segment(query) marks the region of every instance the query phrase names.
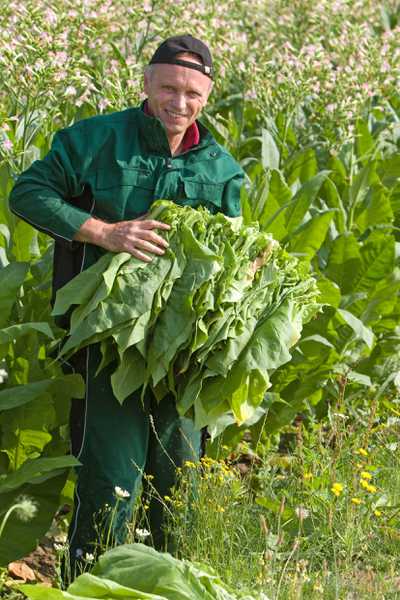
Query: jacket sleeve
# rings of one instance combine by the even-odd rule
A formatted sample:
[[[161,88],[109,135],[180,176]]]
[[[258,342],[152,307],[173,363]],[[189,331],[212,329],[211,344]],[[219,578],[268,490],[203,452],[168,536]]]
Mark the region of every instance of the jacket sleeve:
[[[70,202],[74,197],[78,197],[83,191],[83,186],[80,182],[79,166],[83,164],[82,156],[83,142],[79,151],[79,139],[83,141],[82,132],[77,136],[77,128],[74,140],[67,130],[62,130],[56,134],[50,151],[43,160],[37,160],[25,171],[20,175],[9,197],[9,203],[11,211],[35,227],[54,237],[70,242],[83,223],[90,217],[90,213],[73,206]]]
[[[244,182],[244,174],[241,173],[234,176],[225,186],[223,194],[222,203],[222,212],[226,215],[230,217],[236,217],[241,215],[240,191],[242,186]]]

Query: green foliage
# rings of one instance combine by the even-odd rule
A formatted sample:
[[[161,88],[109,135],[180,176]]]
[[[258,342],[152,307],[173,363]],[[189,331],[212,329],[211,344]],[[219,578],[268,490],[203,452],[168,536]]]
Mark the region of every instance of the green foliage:
[[[399,566],[398,506],[400,489],[398,444],[399,424],[399,400],[385,388],[379,401],[377,392],[364,391],[356,398],[353,392],[348,396],[345,387],[341,398],[319,422],[306,423],[299,419],[281,436],[270,436],[262,457],[255,455],[248,442],[242,442],[233,453],[220,440],[217,446],[218,461],[205,456],[199,463],[187,462],[181,472],[179,482],[167,503],[171,514],[169,530],[176,540],[176,546],[184,557],[194,561],[206,558],[229,584],[263,591],[273,598],[324,598],[332,599],[352,594],[358,598],[383,598],[392,594]]]
[[[19,519],[17,513],[12,513],[5,526],[0,541],[0,565],[4,566],[17,559],[26,556],[36,548],[38,542],[50,528],[54,515],[59,506],[60,493],[66,482],[65,469],[79,464],[71,457],[65,461],[63,456],[53,460],[50,473],[42,477],[35,477],[33,472],[30,480],[9,492],[0,492],[1,512],[0,518],[22,497],[29,497],[37,505],[37,512],[28,525]],[[34,464],[34,470],[40,471],[40,465]],[[42,459],[31,461],[35,463]]]
[[[70,468],[79,464],[72,456],[65,456],[68,449],[68,437],[65,430],[68,421],[69,403],[71,397],[82,398],[84,391],[83,381],[76,375],[63,375],[53,359],[56,329],[51,326],[49,299],[50,255],[46,252],[38,259],[35,248],[46,248],[47,243],[38,241],[38,234],[28,226],[13,228],[11,218],[2,230],[7,232],[0,275],[0,433],[0,522],[15,504],[17,498],[28,497],[38,509],[28,526],[18,518],[18,511],[12,511],[4,526],[0,541],[0,566],[4,565],[31,552],[48,529],[59,504],[60,493],[64,485]],[[37,242],[32,255],[32,239]],[[35,262],[19,262],[18,257]]]
[[[55,590],[47,590],[40,586],[19,586],[30,600],[60,600],[64,598],[79,600],[84,597],[93,599],[106,597],[111,600],[123,597],[142,600],[253,600],[257,597],[266,600],[266,596],[262,594],[257,596],[237,593],[228,589],[211,569],[201,565],[195,565],[187,561],[180,561],[165,553],[158,553],[153,549],[140,544],[124,545],[109,551],[100,557],[91,574],[86,573],[80,576],[70,585],[65,593]]]
[[[399,279],[396,222],[399,208],[396,198],[397,180],[393,177],[397,155],[386,149],[383,140],[389,135],[386,127],[377,129],[370,122],[360,119],[356,122],[358,135],[352,145],[347,144],[334,156],[320,155],[310,147],[299,151],[287,143],[279,168],[255,169],[254,164],[250,170],[250,183],[242,192],[243,214],[247,223],[257,219],[264,231],[271,232],[290,252],[309,259],[324,305],[323,314],[305,326],[302,338],[295,349],[291,362],[275,371],[271,379],[273,391],[280,395],[272,404],[262,422],[252,428],[255,441],[280,430],[291,422],[296,414],[307,411],[320,415],[325,413],[330,402],[340,395],[340,377],[347,378],[355,394],[363,387],[373,385],[368,374],[375,359],[374,371],[379,370],[378,361],[385,365],[388,358],[400,348],[396,321],[399,311]],[[279,125],[274,130],[279,138]],[[260,163],[266,159],[261,154]]]
[[[101,341],[104,363],[115,357],[120,358],[111,379],[114,392],[120,402],[144,385],[151,388],[160,402],[167,392],[175,394],[178,411],[182,414],[193,414],[197,428],[209,426],[214,435],[222,430],[226,423],[221,417],[230,412],[239,424],[246,423],[263,403],[265,393],[269,386],[269,372],[290,360],[290,349],[300,336],[302,326],[319,308],[316,299],[318,292],[304,265],[282,251],[269,235],[260,232],[256,224],[244,228],[241,217],[230,219],[220,214],[214,215],[201,208],[181,207],[167,201],[158,201],[152,207],[151,218],[160,218],[172,227],[166,235],[169,245],[168,251],[148,264],[126,254],[107,254],[60,290],[57,295],[54,314],[60,315],[73,306],[69,336],[62,351],[63,356],[88,344]]]

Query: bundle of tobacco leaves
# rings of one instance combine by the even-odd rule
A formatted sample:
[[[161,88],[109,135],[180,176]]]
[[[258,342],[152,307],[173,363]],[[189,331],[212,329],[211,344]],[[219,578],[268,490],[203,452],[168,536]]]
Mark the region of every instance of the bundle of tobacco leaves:
[[[248,421],[261,403],[270,384],[269,374],[291,358],[289,349],[299,338],[303,326],[319,309],[315,280],[308,275],[306,266],[286,253],[268,234],[260,231],[257,224],[245,227],[241,217],[234,218],[161,200],[154,203],[149,217],[168,223],[172,228],[164,234],[170,245],[163,256],[157,256],[148,264],[125,253],[107,253],[58,292],[53,314],[62,315],[73,306],[69,336],[61,354],[68,355],[89,344],[100,343],[103,357],[99,370],[110,363],[116,364],[111,383],[116,397],[121,403],[136,390],[150,388],[159,402],[167,394],[173,394],[180,414],[193,416],[197,427],[214,425],[224,415],[232,412],[238,424]]]

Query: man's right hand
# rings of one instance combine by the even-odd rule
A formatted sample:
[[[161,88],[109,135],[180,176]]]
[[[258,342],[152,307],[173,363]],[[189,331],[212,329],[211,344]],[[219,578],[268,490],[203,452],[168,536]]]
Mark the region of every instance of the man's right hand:
[[[147,219],[145,215],[137,219],[112,223],[107,223],[94,218],[89,218],[81,227],[74,237],[74,240],[94,244],[112,252],[128,252],[137,258],[145,262],[151,262],[152,258],[150,254],[163,255],[169,243],[154,231],[157,230],[169,230],[170,226],[162,222],[151,219]]]

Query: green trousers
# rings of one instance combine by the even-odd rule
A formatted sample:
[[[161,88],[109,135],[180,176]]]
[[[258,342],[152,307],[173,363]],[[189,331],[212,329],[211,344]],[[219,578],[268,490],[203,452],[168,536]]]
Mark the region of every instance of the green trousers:
[[[96,554],[106,537],[114,543],[124,543],[127,531],[127,524],[132,516],[132,510],[140,490],[143,472],[151,476],[151,484],[156,492],[152,494],[147,513],[153,544],[158,549],[165,548],[165,538],[162,527],[164,516],[164,503],[158,499],[169,495],[176,480],[176,467],[182,466],[186,460],[194,461],[199,458],[201,443],[201,432],[194,430],[192,420],[178,415],[173,397],[166,397],[158,404],[151,395],[147,394],[144,407],[140,399],[140,392],[126,399],[122,405],[113,396],[110,379],[114,366],[109,366],[95,376],[100,359],[99,345],[93,345],[81,352],[80,361],[86,380],[86,399],[71,420],[71,435],[74,452],[82,464],[78,469],[74,512],[69,533],[71,565],[74,569],[75,560],[90,554]],[[116,487],[129,493],[129,497],[117,499]]]

